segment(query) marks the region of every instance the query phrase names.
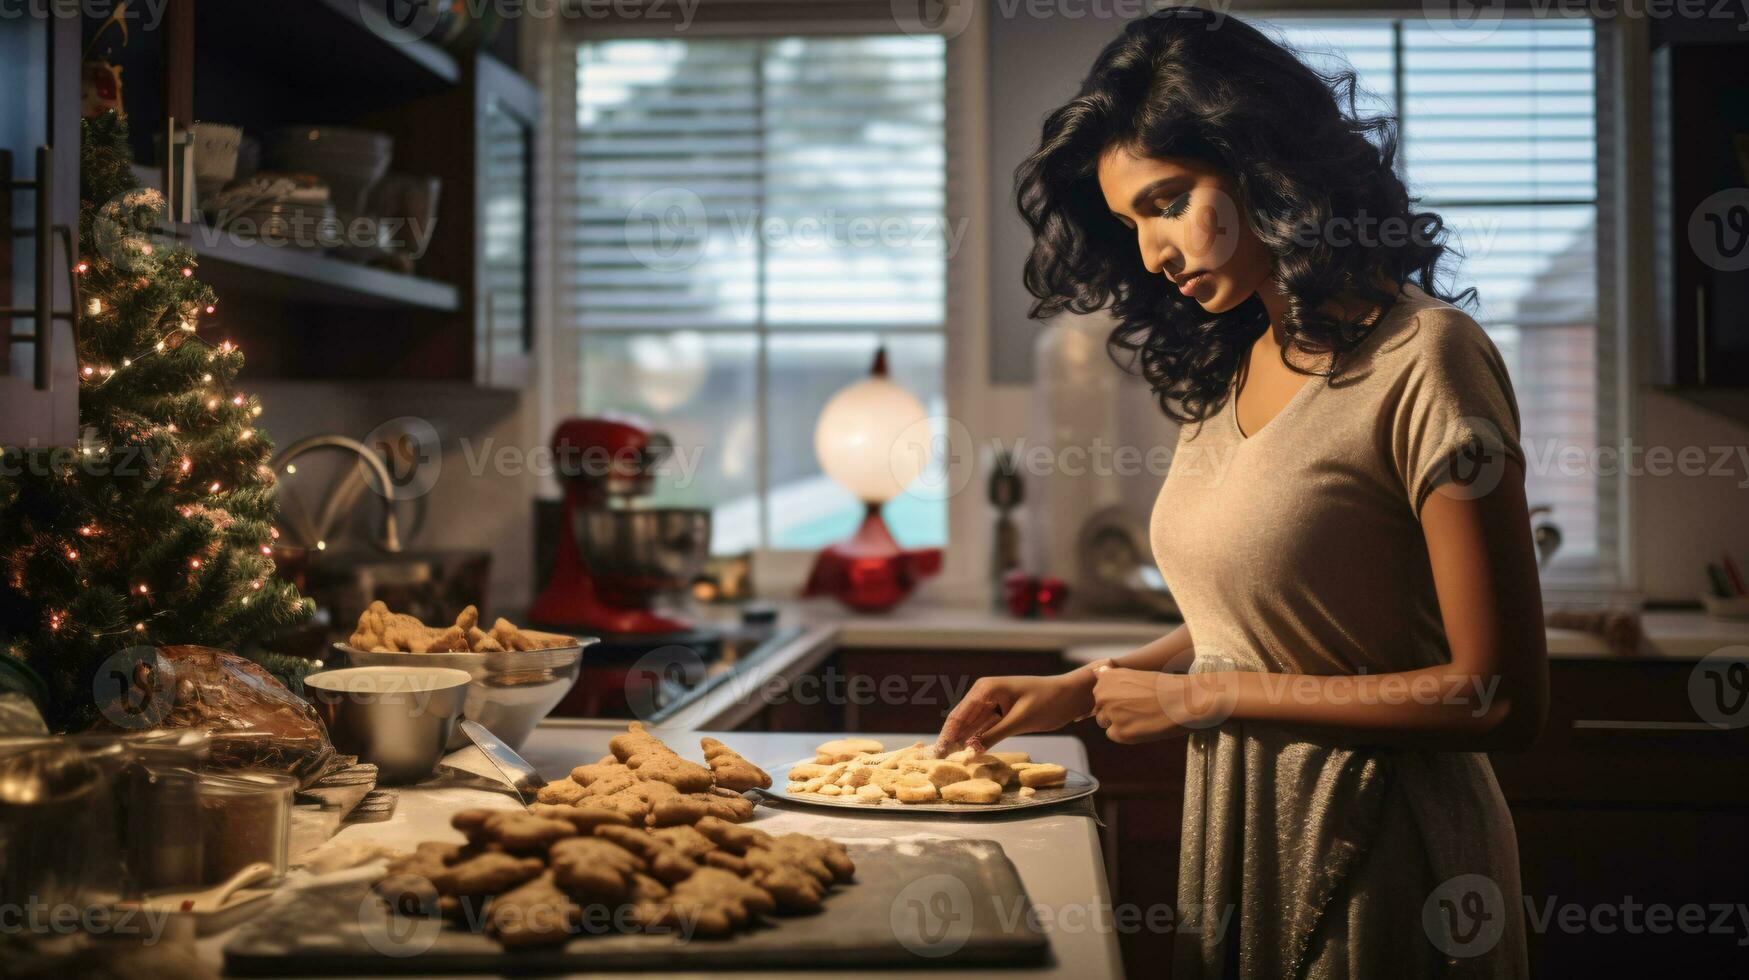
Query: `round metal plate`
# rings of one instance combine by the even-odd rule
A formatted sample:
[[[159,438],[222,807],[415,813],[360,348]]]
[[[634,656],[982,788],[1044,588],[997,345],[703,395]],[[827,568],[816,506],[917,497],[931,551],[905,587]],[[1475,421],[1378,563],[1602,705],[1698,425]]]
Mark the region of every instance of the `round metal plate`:
[[[752,791],[772,800],[792,801],[813,806],[864,811],[970,815],[1012,811],[1052,805],[1092,795],[1099,787],[1099,781],[1090,775],[1069,769],[1063,786],[1037,790],[1035,796],[1021,797],[1017,787],[1006,789],[998,802],[993,804],[935,803],[909,804],[890,798],[878,804],[857,802],[854,798],[834,797],[811,793],[789,793],[781,788],[757,789]],[[785,774],[795,765],[815,762],[812,756],[774,767],[761,767],[772,773]]]

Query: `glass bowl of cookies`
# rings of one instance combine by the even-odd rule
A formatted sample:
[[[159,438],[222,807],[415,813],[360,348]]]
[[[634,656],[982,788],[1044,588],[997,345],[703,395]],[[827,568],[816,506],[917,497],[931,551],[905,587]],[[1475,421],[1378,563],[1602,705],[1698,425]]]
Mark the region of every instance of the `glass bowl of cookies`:
[[[467,606],[453,624],[431,626],[410,615],[394,612],[379,600],[366,608],[349,640],[333,644],[348,666],[401,666],[444,667],[465,670],[472,676],[462,717],[480,723],[513,749],[519,749],[532,731],[565,697],[579,676],[583,649],[599,640],[520,628],[501,617],[489,626],[481,624],[476,606]],[[451,751],[468,743],[459,725],[449,744]]]

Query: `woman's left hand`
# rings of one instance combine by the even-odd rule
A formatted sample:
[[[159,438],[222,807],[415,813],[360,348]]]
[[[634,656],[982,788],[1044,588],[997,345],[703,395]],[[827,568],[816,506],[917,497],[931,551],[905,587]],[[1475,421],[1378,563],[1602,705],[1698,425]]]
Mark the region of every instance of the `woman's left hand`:
[[[1110,667],[1097,672],[1094,689],[1095,719],[1111,741],[1124,744],[1153,741],[1167,738],[1179,733],[1182,727],[1167,714],[1166,704],[1168,681],[1173,675],[1162,672]]]
[[[1208,678],[1182,674],[1111,667],[1098,671],[1094,688],[1095,718],[1110,740],[1123,744],[1155,741],[1179,735],[1188,730],[1206,728],[1223,720],[1231,707],[1217,691],[1214,696],[1199,681]]]

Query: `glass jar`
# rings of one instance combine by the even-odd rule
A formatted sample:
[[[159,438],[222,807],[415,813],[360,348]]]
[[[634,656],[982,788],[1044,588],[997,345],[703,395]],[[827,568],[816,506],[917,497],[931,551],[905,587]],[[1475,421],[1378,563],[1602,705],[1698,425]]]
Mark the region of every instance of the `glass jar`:
[[[218,884],[248,864],[263,862],[273,865],[275,881],[287,872],[292,800],[297,783],[292,777],[273,773],[242,771],[206,774],[200,781],[199,798],[202,849],[201,880],[204,885]]]

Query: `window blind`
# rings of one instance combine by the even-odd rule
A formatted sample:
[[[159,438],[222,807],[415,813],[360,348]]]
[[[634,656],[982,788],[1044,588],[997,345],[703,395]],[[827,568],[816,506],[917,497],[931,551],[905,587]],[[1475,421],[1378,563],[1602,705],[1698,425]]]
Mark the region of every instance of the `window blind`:
[[[1565,539],[1557,558],[1571,566],[1606,564],[1615,545],[1613,489],[1591,461],[1598,447],[1613,438],[1613,427],[1600,413],[1602,380],[1615,363],[1598,355],[1609,348],[1609,326],[1599,320],[1597,242],[1599,233],[1598,138],[1594,26],[1588,19],[1504,19],[1491,30],[1441,31],[1421,20],[1276,20],[1279,36],[1322,70],[1352,65],[1366,91],[1361,110],[1394,112],[1400,120],[1402,174],[1422,206],[1439,213],[1452,229],[1459,259],[1448,289],[1477,288],[1479,304],[1472,312],[1498,345],[1509,366],[1520,408],[1530,504],[1548,506]]]
[[[944,44],[940,38],[878,37],[620,40],[585,44],[578,48],[576,162],[570,245],[574,329],[854,328],[887,327],[940,329],[944,315],[945,257],[951,233],[945,218]]]
[[[812,548],[848,534],[861,516],[860,504],[821,473],[812,451],[813,422],[831,394],[865,374],[877,345],[887,347],[893,377],[942,415],[948,258],[963,231],[947,219],[947,44],[940,36],[804,35],[590,40],[575,48],[574,122],[564,158],[560,256],[561,332],[578,338],[579,388],[584,411],[633,411],[667,430],[681,452],[697,452],[695,473],[660,485],[659,502],[714,509],[713,550],[723,554],[753,547]],[[906,545],[945,544],[946,502],[907,495],[887,505],[887,522]]]

